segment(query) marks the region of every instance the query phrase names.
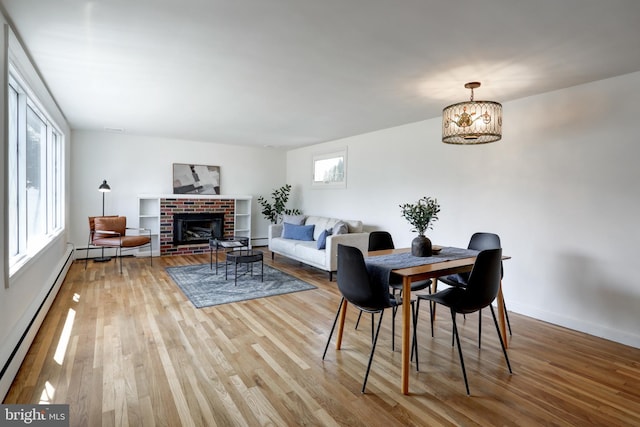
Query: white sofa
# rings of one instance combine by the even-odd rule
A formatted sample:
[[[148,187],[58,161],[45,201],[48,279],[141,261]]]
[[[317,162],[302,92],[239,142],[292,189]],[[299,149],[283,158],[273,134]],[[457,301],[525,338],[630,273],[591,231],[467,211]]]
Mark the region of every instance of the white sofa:
[[[272,254],[272,259],[275,259],[275,253],[329,272],[329,279],[332,280],[332,273],[337,270],[337,245],[342,244],[357,247],[366,255],[368,248],[369,232],[363,232],[363,222],[355,220],[344,220],[315,216],[307,216],[304,221],[304,225],[314,225],[313,241],[305,241],[282,238],[283,224],[270,225],[268,235],[268,246]],[[326,237],[326,249],[317,249],[317,242],[319,235],[325,230],[331,228],[340,221],[344,222],[347,226],[348,234],[330,235]]]

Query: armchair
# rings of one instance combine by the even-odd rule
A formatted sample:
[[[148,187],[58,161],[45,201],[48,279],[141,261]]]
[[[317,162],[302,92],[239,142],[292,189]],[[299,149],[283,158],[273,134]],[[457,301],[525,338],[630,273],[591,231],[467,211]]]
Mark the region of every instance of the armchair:
[[[122,273],[122,250],[125,250],[149,246],[150,250],[150,262],[152,266],[152,253],[151,230],[142,228],[136,228],[126,227],[126,217],[122,216],[100,216],[96,217],[89,217],[89,229],[90,227],[89,241],[87,247],[87,256],[85,259],[85,270],[88,260],[88,252],[91,247],[116,248],[116,257],[119,253],[120,263],[120,273]],[[134,235],[127,235],[127,230],[135,231],[140,234]]]

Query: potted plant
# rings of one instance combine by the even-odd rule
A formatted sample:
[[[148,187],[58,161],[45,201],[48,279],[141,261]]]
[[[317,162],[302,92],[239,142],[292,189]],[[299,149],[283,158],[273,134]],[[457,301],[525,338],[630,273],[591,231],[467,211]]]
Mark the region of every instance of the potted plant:
[[[282,218],[282,214],[291,215],[298,215],[302,213],[297,209],[286,209],[285,207],[288,200],[291,189],[291,184],[286,184],[278,189],[276,189],[272,192],[273,204],[261,196],[257,199],[262,208],[261,213],[273,224],[278,223]]]
[[[438,218],[437,214],[440,212],[440,206],[435,198],[424,196],[415,203],[407,203],[399,205],[402,215],[414,228],[412,231],[418,232],[418,236],[412,240],[412,255],[417,256],[426,257],[432,255],[432,246],[431,242],[425,235],[426,229],[432,229],[432,225]]]

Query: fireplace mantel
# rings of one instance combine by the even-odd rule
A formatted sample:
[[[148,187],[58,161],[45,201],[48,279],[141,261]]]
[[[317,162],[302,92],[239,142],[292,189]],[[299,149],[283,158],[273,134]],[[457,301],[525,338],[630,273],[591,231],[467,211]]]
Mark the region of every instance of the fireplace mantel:
[[[154,256],[198,254],[208,252],[208,244],[173,245],[173,213],[203,212],[224,213],[224,236],[230,236],[234,235],[251,238],[251,213],[252,196],[242,195],[205,195],[183,194],[142,194],[138,196],[139,222],[140,227],[151,229]]]

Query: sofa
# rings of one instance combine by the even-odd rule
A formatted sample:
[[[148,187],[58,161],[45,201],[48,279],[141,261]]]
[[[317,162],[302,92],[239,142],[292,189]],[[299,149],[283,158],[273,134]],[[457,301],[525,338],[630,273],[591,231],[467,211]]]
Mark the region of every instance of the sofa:
[[[333,274],[337,269],[337,245],[342,244],[357,247],[366,255],[368,248],[369,232],[363,232],[363,222],[356,220],[343,220],[335,218],[316,216],[299,216],[291,217],[285,216],[282,224],[270,224],[268,234],[268,247],[272,254],[272,259],[275,260],[275,253],[317,268],[329,272],[329,280],[332,280]]]

